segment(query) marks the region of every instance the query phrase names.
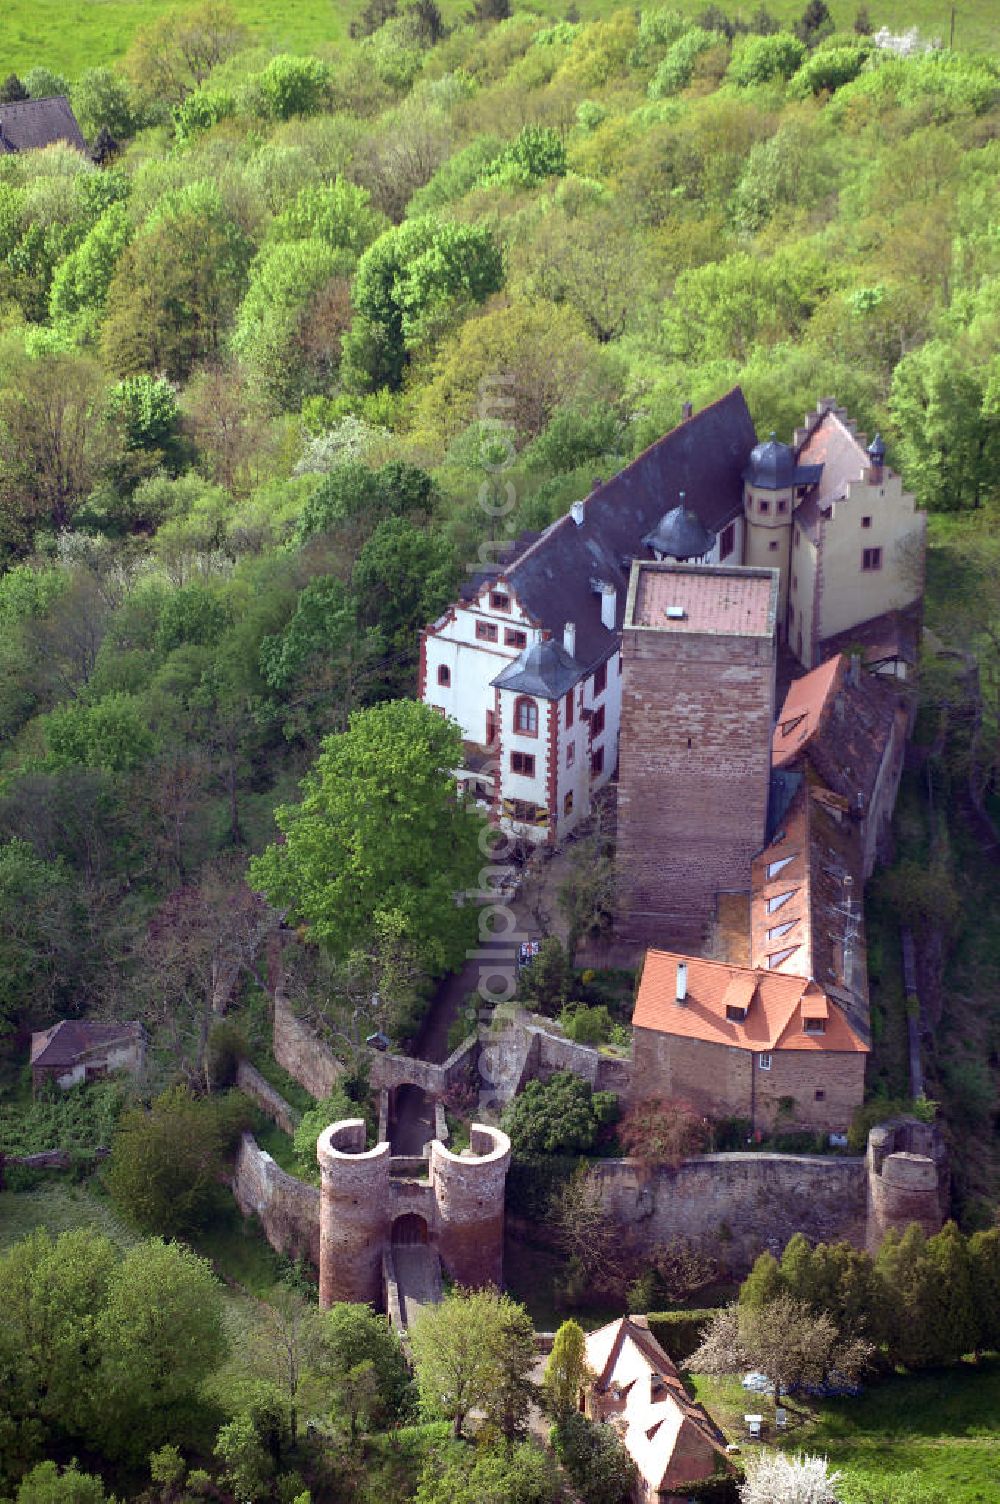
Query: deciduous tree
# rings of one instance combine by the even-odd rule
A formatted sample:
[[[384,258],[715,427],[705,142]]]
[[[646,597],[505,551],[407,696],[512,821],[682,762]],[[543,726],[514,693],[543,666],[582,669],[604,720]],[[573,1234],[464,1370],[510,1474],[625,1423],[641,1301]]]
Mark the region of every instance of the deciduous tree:
[[[280,908],[287,908],[334,957],[347,958],[380,915],[401,913],[417,955],[429,971],[441,970],[458,959],[465,947],[465,929],[455,903],[457,893],[472,885],[480,864],[476,819],[456,797],[452,775],[461,758],[459,730],[420,702],[397,701],[353,714],[348,731],[326,739],[315,768],[303,784],[304,797],[300,805],[279,807],[275,818],[286,839],[251,861],[251,878]]]

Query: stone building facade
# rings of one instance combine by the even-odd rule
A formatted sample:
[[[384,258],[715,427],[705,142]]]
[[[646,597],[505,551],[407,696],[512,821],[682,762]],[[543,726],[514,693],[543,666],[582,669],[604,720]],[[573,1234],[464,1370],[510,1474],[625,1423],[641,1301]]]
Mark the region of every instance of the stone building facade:
[[[771,739],[775,707],[776,630],[779,578],[776,570],[633,562],[623,633],[622,725],[618,805],[618,848],[621,932],[630,939],[699,950],[720,892],[745,889],[751,860],[765,843],[771,767]]]

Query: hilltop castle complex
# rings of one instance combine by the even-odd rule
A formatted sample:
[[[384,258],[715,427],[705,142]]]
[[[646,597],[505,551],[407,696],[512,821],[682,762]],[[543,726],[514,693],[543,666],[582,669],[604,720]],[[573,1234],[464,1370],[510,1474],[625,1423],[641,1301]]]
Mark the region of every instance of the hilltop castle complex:
[[[648,952],[637,1002],[631,1095],[684,1097],[716,1116],[740,1116],[764,1131],[777,1123],[843,1133],[862,1099],[870,1033],[862,895],[896,802],[910,712],[906,683],[915,663],[922,601],[925,516],[887,465],[880,437],[869,443],[832,399],[822,401],[789,443],[757,439],[742,393],[737,389],[681,424],[540,534],[522,534],[490,570],[472,576],[461,597],[422,637],[420,692],[425,701],[460,723],[467,753],[458,778],[513,834],[551,844],[588,817],[595,794],[617,774],[618,935]]]

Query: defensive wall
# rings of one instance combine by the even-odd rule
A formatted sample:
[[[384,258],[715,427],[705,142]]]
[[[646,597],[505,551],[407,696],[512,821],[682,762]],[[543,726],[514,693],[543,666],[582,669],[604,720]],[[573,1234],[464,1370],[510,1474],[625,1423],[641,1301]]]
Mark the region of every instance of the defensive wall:
[[[532,1078],[546,1081],[559,1072],[568,1071],[580,1076],[595,1090],[611,1090],[622,1096],[627,1093],[632,1073],[632,1063],[629,1057],[611,1055],[553,1033],[527,1013],[514,1013],[506,1027],[483,1030],[480,1036],[480,1074],[491,1085],[498,1108],[507,1104]]]
[[[331,1050],[307,1024],[297,1017],[280,991],[274,996],[273,1052],[276,1060],[287,1072],[318,1100],[329,1096],[344,1067]],[[432,1097],[441,1097],[473,1069],[480,1049],[475,1035],[468,1037],[442,1064],[371,1049],[367,1052],[372,1090],[392,1089],[405,1084],[417,1085]]]
[[[289,1136],[293,1136],[300,1120],[300,1115],[249,1061],[241,1058],[237,1068],[236,1085],[246,1095]]]
[[[304,1258],[318,1268],[320,1261],[320,1190],[286,1173],[257,1143],[252,1134],[245,1132],[241,1137],[232,1184],[236,1201],[244,1216],[255,1216],[260,1222],[268,1242],[277,1251],[294,1259]]]
[[[947,1214],[949,1193],[946,1153],[937,1128],[902,1118],[873,1128],[865,1156],[740,1153],[697,1156],[672,1169],[625,1159],[598,1161],[591,1172],[607,1212],[620,1226],[625,1243],[640,1254],[681,1237],[737,1271],[748,1266],[763,1248],[779,1250],[797,1230],[817,1242],[844,1239],[875,1250],[887,1232],[917,1220],[928,1233],[938,1230]],[[439,1131],[424,1158],[394,1158],[386,1141],[364,1151],[363,1128],[354,1121],[332,1125],[320,1139],[323,1197],[284,1172],[245,1134],[237,1169],[236,1192],[241,1208],[258,1216],[272,1245],[286,1252],[305,1252],[321,1270],[321,1298],[382,1301],[383,1255],[403,1236],[435,1244],[448,1275],[464,1284],[499,1282],[502,1266],[505,1180],[511,1152],[505,1135],[483,1125],[473,1127],[472,1154],[454,1155],[442,1143]],[[481,1070],[499,1108],[529,1080],[572,1069],[597,1089],[626,1090],[632,1063],[551,1033],[520,1015],[505,1029],[468,1040],[442,1065],[371,1051],[372,1081],[384,1097],[400,1084],[416,1084],[438,1100],[451,1083],[464,1077],[481,1050]],[[309,1089],[310,1079],[327,1092],[339,1063],[279,997],[275,1007],[275,1055]],[[544,1230],[516,1222],[515,1231],[544,1238]]]

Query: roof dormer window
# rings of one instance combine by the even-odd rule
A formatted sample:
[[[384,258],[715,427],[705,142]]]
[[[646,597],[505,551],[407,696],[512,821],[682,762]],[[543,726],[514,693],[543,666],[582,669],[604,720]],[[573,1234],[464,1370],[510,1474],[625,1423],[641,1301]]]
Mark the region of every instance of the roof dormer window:
[[[490,605],[492,609],[499,611],[508,612],[510,609],[510,598],[504,591],[491,591],[490,596]]]
[[[819,1017],[806,1017],[803,1021],[803,1029],[805,1033],[812,1034],[821,1034],[825,1033],[826,1027],[826,1019]]]

